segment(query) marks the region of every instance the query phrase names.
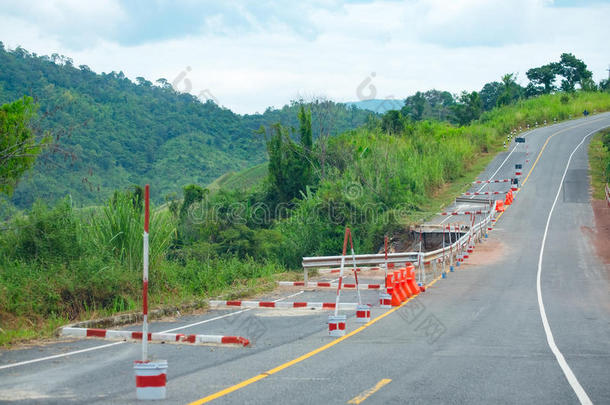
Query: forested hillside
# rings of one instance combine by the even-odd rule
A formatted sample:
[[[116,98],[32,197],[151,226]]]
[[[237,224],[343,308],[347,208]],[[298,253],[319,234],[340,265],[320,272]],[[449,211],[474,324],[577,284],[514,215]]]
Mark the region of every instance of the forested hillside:
[[[239,115],[210,101],[202,102],[192,95],[176,92],[165,78],[153,83],[141,77],[134,83],[121,72],[97,74],[85,65],[75,67],[71,59],[60,55],[38,56],[23,49],[6,50],[0,41],[0,105],[28,95],[34,98],[39,107],[38,121],[34,124],[55,137],[57,147],[48,149],[31,172],[22,179],[11,200],[18,207],[29,207],[36,199],[55,200],[70,194],[74,203],[84,205],[102,203],[114,190],[148,182],[155,185],[157,202],[167,194],[180,191],[185,184],[194,183],[205,185],[226,172],[244,169],[267,160],[264,138],[254,132],[262,126],[277,122],[289,127],[296,125],[297,102],[279,109],[267,109],[263,114]],[[311,106],[314,134],[336,134],[363,124],[372,113],[324,100]]]

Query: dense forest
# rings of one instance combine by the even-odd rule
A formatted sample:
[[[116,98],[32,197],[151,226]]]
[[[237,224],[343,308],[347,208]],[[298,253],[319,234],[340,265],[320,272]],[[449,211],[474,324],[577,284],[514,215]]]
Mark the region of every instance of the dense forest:
[[[279,122],[288,127],[295,126],[299,101],[278,109],[268,108],[263,114],[239,115],[208,100],[204,102],[189,94],[176,92],[165,78],[160,78],[153,83],[141,77],[132,82],[121,72],[97,74],[85,65],[75,66],[70,58],[58,55],[39,56],[22,49],[6,50],[0,41],[0,105],[28,96],[32,96],[39,109],[35,127],[55,137],[54,148],[48,148],[32,171],[22,179],[12,197],[12,203],[19,207],[29,207],[38,197],[52,202],[69,194],[76,205],[101,204],[114,190],[146,182],[155,184],[155,201],[161,201],[167,194],[179,192],[182,186],[190,183],[207,184],[228,171],[244,169],[267,160],[264,139],[255,133],[261,126]],[[314,136],[339,133],[362,125],[372,113],[324,100],[311,103]]]

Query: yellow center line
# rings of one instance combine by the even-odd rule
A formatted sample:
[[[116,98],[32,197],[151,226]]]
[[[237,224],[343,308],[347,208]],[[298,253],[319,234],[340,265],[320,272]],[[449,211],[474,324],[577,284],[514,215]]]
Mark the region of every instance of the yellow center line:
[[[388,384],[393,380],[390,379],[382,379],[373,387],[361,393],[346,403],[351,404],[359,404],[361,403],[384,386]]]
[[[558,131],[548,136],[539,153],[537,157],[524,180],[523,181],[519,190],[525,185],[531,174],[536,166],[542,155],[542,154],[550,140],[550,139],[559,134],[578,127],[596,122],[603,119],[603,117],[566,128]],[[505,211],[502,211],[496,219],[496,222],[501,218]]]
[[[402,303],[398,306],[391,309],[351,332],[328,343],[312,351],[260,374],[227,388],[205,397],[190,403],[189,405],[197,405],[204,404],[238,390],[260,380],[277,373],[293,365],[301,362],[319,353],[324,351],[349,338],[357,334],[389,315],[401,308],[414,298],[416,296],[413,296]],[[437,280],[434,280],[429,286],[433,284]]]

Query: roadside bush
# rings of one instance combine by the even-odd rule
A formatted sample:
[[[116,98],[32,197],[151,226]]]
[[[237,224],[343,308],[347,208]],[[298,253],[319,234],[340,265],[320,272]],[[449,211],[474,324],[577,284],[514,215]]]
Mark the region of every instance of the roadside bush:
[[[75,216],[68,198],[61,200],[53,207],[48,207],[45,203],[38,201],[34,204],[31,210],[9,222],[8,227],[0,237],[1,251],[5,257],[27,261],[53,262],[66,262],[79,256],[84,250],[79,220]]]

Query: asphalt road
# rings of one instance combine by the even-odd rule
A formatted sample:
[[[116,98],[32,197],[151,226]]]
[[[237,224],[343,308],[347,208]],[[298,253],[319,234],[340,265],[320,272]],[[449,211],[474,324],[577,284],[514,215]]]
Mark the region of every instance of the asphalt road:
[[[595,403],[610,403],[610,301],[608,271],[596,256],[585,229],[595,226],[589,201],[586,151],[590,133],[610,124],[610,113],[532,130],[526,134],[527,156],[523,144],[498,155],[479,178],[512,178],[515,163],[524,163],[524,179],[544,146],[544,150],[512,205],[499,220],[488,240],[477,246],[473,256],[446,279],[440,279],[423,294],[392,312],[373,307],[371,324],[360,330],[353,317],[348,318],[348,338],[338,341],[327,336],[327,312],[296,310],[215,310],[199,316],[186,316],[174,321],[152,323],[152,332],[183,328],[175,332],[238,335],[253,339],[252,348],[153,344],[148,348],[155,358],[169,360],[167,403],[184,404],[216,394],[215,403],[283,404],[290,403],[345,403],[357,397],[367,404],[437,403],[517,403],[570,404],[589,399]],[[74,403],[136,403],[132,364],[139,356],[139,344],[93,340],[65,340],[21,350],[0,351],[0,402],[57,404]],[[296,288],[280,288],[267,298],[276,299],[299,294],[287,300],[310,301],[333,301],[335,292],[326,290],[301,291]],[[363,301],[374,303],[378,293],[364,290]],[[354,290],[343,293],[344,302],[356,302]],[[380,281],[373,273],[364,276],[363,282]],[[68,353],[89,348],[93,350],[72,354]],[[439,217],[431,221],[439,223],[447,217]]]

